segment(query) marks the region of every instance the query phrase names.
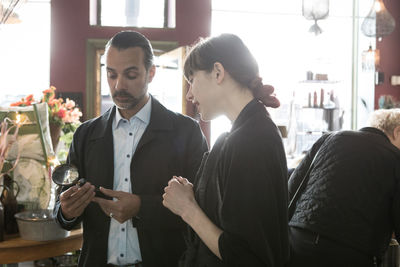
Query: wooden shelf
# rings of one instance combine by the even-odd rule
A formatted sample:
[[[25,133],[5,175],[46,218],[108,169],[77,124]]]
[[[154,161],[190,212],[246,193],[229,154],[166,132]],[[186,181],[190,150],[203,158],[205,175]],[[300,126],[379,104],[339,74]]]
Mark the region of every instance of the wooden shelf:
[[[0,264],[5,264],[37,260],[52,257],[59,256],[69,252],[75,251],[80,249],[82,245],[82,229],[81,229],[71,231],[67,237],[62,239],[49,241],[32,241],[23,239],[17,235],[11,236],[6,236],[5,241],[0,242]]]
[[[339,82],[340,81],[330,80],[303,80],[299,82],[302,83],[313,83],[322,84],[320,83],[325,84],[334,84]]]

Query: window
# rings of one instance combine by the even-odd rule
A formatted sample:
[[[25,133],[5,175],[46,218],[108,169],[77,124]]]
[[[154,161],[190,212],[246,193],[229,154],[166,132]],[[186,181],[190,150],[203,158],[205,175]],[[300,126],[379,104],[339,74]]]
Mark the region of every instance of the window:
[[[354,82],[355,76],[353,72],[353,64],[357,65],[357,58],[354,54],[353,45],[358,43],[364,46],[357,48],[360,54],[364,47],[367,40],[353,35],[353,1],[344,0],[330,1],[330,11],[328,19],[317,21],[324,33],[316,36],[307,31],[314,22],[306,19],[302,15],[302,2],[297,0],[268,1],[248,0],[245,5],[239,0],[212,0],[212,36],[225,32],[235,33],[242,38],[256,58],[260,68],[260,74],[264,83],[274,85],[276,93],[281,102],[281,107],[275,110],[269,109],[276,124],[288,126],[290,101],[295,93],[297,107],[300,108],[307,105],[307,97],[309,90],[315,91],[319,94],[322,87],[327,93],[333,90],[340,104],[340,108],[343,112],[343,129],[350,129],[355,127],[354,119],[355,105],[359,105],[359,97],[354,105]],[[369,104],[368,111],[373,111],[373,100],[374,84],[370,74],[364,74],[362,86],[363,90],[362,95]],[[226,118],[219,118],[211,122],[211,145],[221,133],[230,130],[231,125]],[[327,74],[329,82],[324,83],[304,83],[308,71],[320,74]],[[365,15],[370,7],[370,3],[360,3],[360,13]],[[362,19],[356,22],[362,23]]]
[[[91,25],[112,26],[143,27],[152,28],[175,28],[175,0],[91,0],[91,17],[96,19],[91,19]]]
[[[19,24],[6,24],[0,25],[0,71],[1,75],[0,90],[0,106],[8,106],[10,103],[18,100],[25,95],[33,93],[39,97],[42,91],[49,87],[50,67],[50,0],[30,0],[21,4],[21,6],[15,10],[21,21]]]

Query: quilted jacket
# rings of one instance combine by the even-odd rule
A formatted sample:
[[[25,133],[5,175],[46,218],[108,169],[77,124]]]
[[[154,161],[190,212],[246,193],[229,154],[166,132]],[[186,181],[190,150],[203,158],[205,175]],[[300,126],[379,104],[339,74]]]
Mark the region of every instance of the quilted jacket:
[[[309,180],[302,194],[297,202],[295,211],[288,225],[309,230],[370,255],[379,256],[383,254],[388,245],[393,231],[400,237],[400,152],[383,132],[377,129],[368,127],[357,131],[342,131],[337,133],[324,135],[317,141],[291,176],[289,182],[289,193],[291,199],[309,167],[315,154],[319,150],[310,174]]]

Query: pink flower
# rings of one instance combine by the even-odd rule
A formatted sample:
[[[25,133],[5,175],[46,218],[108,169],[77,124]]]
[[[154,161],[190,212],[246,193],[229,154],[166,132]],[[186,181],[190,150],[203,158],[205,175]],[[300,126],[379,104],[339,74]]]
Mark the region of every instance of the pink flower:
[[[67,110],[66,115],[63,119],[63,122],[66,123],[75,123],[79,122],[79,120],[82,115],[82,114],[78,108],[75,108],[71,110]]]
[[[75,107],[75,103],[74,101],[69,99],[69,98],[66,99],[65,108],[69,110],[74,108]]]

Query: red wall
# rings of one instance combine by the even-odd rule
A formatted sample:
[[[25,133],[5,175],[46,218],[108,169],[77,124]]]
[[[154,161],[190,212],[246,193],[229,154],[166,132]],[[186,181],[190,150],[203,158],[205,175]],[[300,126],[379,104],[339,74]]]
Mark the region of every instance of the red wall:
[[[51,41],[50,84],[56,87],[58,92],[82,92],[83,103],[86,103],[86,87],[86,40],[90,38],[108,39],[121,30],[132,29],[140,32],[145,35],[148,39],[155,41],[176,41],[180,46],[189,45],[196,41],[199,37],[206,37],[210,35],[211,25],[211,0],[176,0],[176,29],[155,29],[135,28],[113,27],[98,27],[89,25],[89,0],[53,0],[51,3]],[[201,122],[202,129],[208,140],[210,133],[209,123]],[[85,115],[85,107],[83,107],[83,112]]]
[[[394,18],[396,22],[396,27],[394,31],[391,35],[384,37],[382,41],[377,43],[377,47],[380,51],[380,69],[384,74],[384,83],[380,85],[375,85],[375,108],[378,108],[378,100],[381,95],[391,95],[395,97],[400,102],[400,85],[392,86],[390,81],[391,75],[400,75],[400,0],[384,0],[384,3],[387,9]]]
[[[86,40],[90,38],[108,39],[116,33],[122,30],[133,29],[142,33],[151,40],[156,41],[176,41],[181,45],[188,45],[193,43],[199,37],[205,37],[210,35],[211,14],[211,0],[176,0],[176,29],[159,29],[130,28],[110,27],[99,27],[89,26],[89,0],[52,0],[51,5],[51,59],[50,84],[56,87],[58,92],[83,92],[83,103],[85,103],[86,69]]]

